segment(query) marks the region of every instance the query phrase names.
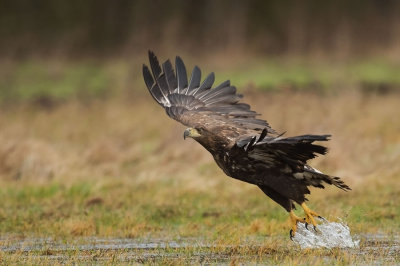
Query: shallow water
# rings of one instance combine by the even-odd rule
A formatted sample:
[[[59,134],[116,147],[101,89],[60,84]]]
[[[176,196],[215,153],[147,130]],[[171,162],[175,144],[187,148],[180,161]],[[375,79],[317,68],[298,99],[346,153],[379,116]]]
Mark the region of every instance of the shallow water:
[[[0,245],[0,250],[8,252],[22,251],[26,252],[31,251],[40,251],[44,249],[50,249],[56,251],[60,251],[77,250],[82,251],[105,250],[118,250],[141,249],[155,249],[178,248],[193,247],[191,246],[202,247],[208,247],[199,243],[195,243],[170,241],[164,241],[160,239],[150,239],[139,242],[133,239],[119,239],[85,238],[78,241],[73,241],[69,243],[63,243],[60,241],[55,241],[50,238],[28,238],[17,242],[11,241],[10,240],[9,245]]]
[[[195,238],[184,238],[172,240],[154,239],[119,239],[97,238],[83,238],[69,242],[61,241],[56,241],[50,238],[37,238],[13,239],[9,237],[0,238],[0,251],[10,254],[17,254],[23,260],[29,260],[33,258],[54,261],[62,263],[67,260],[82,261],[92,261],[95,254],[113,253],[117,261],[147,263],[183,260],[187,263],[214,264],[228,264],[234,258],[242,262],[251,263],[255,262],[270,264],[275,255],[283,252],[287,249],[299,250],[299,246],[303,248],[320,246],[324,249],[335,247],[362,259],[366,255],[376,255],[376,259],[379,264],[394,263],[400,263],[400,236],[390,236],[378,234],[368,234],[351,237],[348,227],[343,224],[325,223],[318,226],[319,233],[315,233],[311,227],[308,231],[304,226],[300,225],[293,242],[280,238],[275,240],[283,244],[275,251],[258,254],[257,252],[250,252],[243,254],[234,252],[239,246],[223,245]],[[263,248],[265,237],[243,240],[239,247],[255,250]],[[110,255],[95,255],[97,261],[110,261]],[[328,264],[335,261],[335,257],[329,257],[325,258]],[[334,239],[327,237],[334,235]],[[327,234],[324,238],[321,234]]]

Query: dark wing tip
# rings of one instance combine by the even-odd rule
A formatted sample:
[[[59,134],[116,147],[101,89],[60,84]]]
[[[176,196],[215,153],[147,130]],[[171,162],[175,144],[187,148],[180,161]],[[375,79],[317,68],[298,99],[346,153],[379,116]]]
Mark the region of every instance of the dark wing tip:
[[[187,75],[186,68],[182,59],[178,56],[176,56],[175,64],[175,68],[177,76],[178,88],[178,92],[184,89],[188,86]]]
[[[185,67],[184,63],[181,57],[180,56],[176,56],[175,61],[176,66],[175,64],[176,72],[179,65],[180,68],[181,66]]]
[[[149,59],[152,58],[156,57],[155,53],[151,50],[148,50],[148,53]]]
[[[212,72],[209,74],[211,81],[212,79],[212,84],[215,80],[215,74],[216,73]]]
[[[149,57],[149,60],[151,69],[153,73],[154,79],[156,79],[160,76],[161,72],[161,68],[158,59],[154,53],[150,49],[148,53]]]
[[[148,89],[150,90],[154,83],[154,80],[152,76],[148,67],[144,64],[143,63],[142,72],[143,70],[143,75],[145,83]]]

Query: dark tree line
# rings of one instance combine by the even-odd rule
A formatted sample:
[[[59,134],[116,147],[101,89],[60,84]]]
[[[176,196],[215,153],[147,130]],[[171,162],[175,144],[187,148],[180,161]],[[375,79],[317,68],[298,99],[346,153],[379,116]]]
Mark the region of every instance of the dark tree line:
[[[75,55],[91,53],[96,54],[114,54],[138,48],[142,49],[150,46],[156,49],[166,47],[179,47],[183,49],[230,49],[279,54],[294,53],[330,53],[334,51],[347,54],[364,54],[396,47],[400,40],[400,1],[390,0],[296,0],[253,0],[249,1],[207,0],[202,1],[172,0],[168,1],[122,0],[115,1],[101,0],[0,0],[0,52],[18,55],[59,52]]]

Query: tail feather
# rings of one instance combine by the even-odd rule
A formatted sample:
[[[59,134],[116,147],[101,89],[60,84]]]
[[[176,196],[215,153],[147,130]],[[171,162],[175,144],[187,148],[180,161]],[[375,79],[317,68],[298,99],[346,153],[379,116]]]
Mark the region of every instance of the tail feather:
[[[323,188],[325,187],[321,184],[324,182],[330,185],[333,185],[345,191],[351,190],[351,188],[342,181],[339,177],[327,175],[322,173],[319,171],[307,165],[304,168],[304,172],[300,173],[296,173],[294,174],[296,178],[302,177],[307,183],[307,185],[310,185],[316,187]]]

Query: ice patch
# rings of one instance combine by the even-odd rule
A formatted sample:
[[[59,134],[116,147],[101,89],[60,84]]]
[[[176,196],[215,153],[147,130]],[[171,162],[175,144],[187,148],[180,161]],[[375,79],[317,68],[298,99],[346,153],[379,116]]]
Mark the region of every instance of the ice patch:
[[[301,223],[298,223],[298,228],[293,240],[295,243],[299,244],[302,249],[309,248],[355,248],[359,247],[359,240],[353,240],[352,236],[351,236],[349,227],[345,223],[330,222],[325,220],[317,226],[317,233],[314,229],[312,225],[308,225],[308,231],[305,227],[305,224]]]

